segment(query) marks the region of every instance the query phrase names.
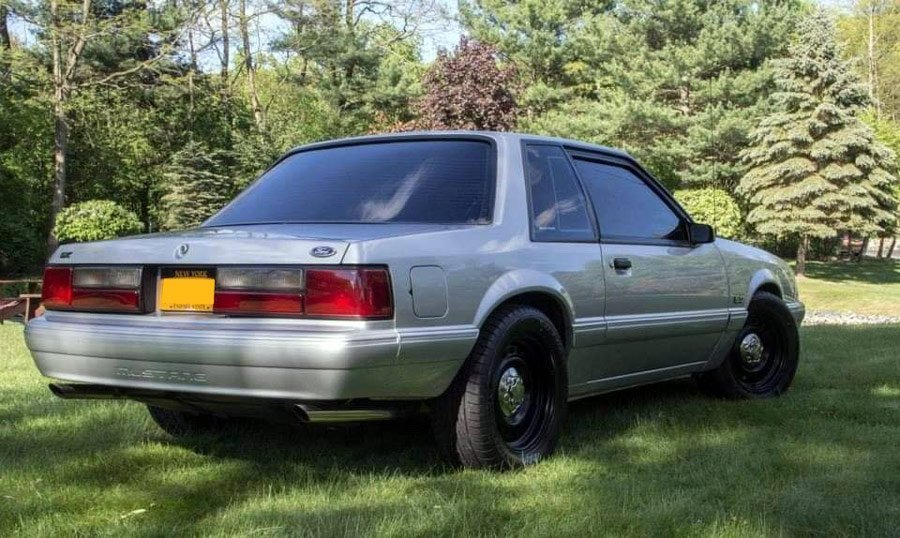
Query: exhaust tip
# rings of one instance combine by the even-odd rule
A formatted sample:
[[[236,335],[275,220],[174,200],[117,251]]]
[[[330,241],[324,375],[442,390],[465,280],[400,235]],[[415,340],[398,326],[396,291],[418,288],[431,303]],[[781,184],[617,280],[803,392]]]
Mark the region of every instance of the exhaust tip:
[[[293,406],[294,413],[298,419],[302,423],[310,423],[311,421],[309,414],[304,405],[298,404]]]

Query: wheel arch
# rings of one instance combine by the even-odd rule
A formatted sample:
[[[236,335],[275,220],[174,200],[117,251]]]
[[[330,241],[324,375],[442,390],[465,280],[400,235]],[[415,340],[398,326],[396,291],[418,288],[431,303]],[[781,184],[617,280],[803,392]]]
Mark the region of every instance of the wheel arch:
[[[519,270],[503,274],[486,292],[476,312],[474,323],[480,329],[488,318],[501,307],[511,304],[524,304],[535,308],[546,314],[557,329],[567,351],[571,348],[573,337],[574,308],[570,297],[561,283],[550,275],[530,270]]]
[[[766,267],[757,271],[750,280],[746,294],[743,300],[743,305],[745,308],[749,307],[749,304],[755,294],[762,291],[771,293],[783,299],[783,290],[775,274]]]

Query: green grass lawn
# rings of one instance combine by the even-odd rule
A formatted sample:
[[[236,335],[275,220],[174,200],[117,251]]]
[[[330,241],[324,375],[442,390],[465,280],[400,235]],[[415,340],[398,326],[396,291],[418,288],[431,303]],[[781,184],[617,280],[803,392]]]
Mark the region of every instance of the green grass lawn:
[[[900,317],[900,261],[866,260],[861,263],[845,262],[807,262],[807,276],[798,278],[798,283],[801,299],[809,310],[823,310]]]
[[[769,401],[727,402],[702,397],[689,381],[670,382],[574,403],[557,455],[524,471],[507,473],[462,471],[444,467],[435,450],[427,424],[419,421],[308,429],[246,424],[222,436],[175,440],[156,429],[139,403],[63,401],[50,394],[23,347],[21,324],[0,325],[0,535],[72,535],[390,535],[416,536],[473,534],[546,536],[604,534],[757,536],[791,534],[896,535],[900,520],[900,326],[858,327],[816,327],[803,329],[803,360],[794,388],[786,397]]]

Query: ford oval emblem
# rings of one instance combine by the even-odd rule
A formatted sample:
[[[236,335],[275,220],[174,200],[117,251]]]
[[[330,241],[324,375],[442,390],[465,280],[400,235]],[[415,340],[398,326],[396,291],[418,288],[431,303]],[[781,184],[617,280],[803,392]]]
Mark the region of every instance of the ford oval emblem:
[[[336,250],[334,248],[327,246],[317,246],[310,251],[310,254],[314,257],[321,258],[330,257],[336,254]]]
[[[179,260],[186,256],[189,250],[189,244],[185,243],[181,243],[176,249],[174,253],[174,258]]]

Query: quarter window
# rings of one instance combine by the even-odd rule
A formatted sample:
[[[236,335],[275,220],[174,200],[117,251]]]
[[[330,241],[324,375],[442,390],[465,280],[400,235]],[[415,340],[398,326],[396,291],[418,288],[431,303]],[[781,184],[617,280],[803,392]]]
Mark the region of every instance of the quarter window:
[[[537,241],[594,241],[594,234],[585,199],[571,165],[562,147],[546,145],[529,145],[526,149],[525,167],[529,191],[532,229],[532,240]]]
[[[681,219],[646,182],[629,169],[615,165],[575,158],[575,166],[589,193],[594,207],[602,238],[609,239],[672,240],[685,240],[686,236]]]

